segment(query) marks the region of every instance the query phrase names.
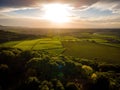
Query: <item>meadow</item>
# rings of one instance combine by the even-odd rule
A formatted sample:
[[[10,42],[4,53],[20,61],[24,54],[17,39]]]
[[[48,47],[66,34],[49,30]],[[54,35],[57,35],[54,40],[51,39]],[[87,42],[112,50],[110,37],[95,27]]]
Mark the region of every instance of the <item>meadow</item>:
[[[84,32],[86,33],[79,33],[72,35],[74,36],[72,40],[70,36],[70,39],[67,39],[67,40],[63,38],[62,42],[63,48],[65,48],[64,52],[63,53],[64,55],[76,57],[83,58],[91,60],[94,60],[98,62],[104,62],[117,64],[120,63],[120,41],[119,43],[120,39],[119,36],[111,34],[107,34],[103,33],[102,34],[98,32],[90,33],[88,33]]]
[[[97,43],[90,42],[86,41],[64,41],[62,42],[64,49],[65,47],[65,50],[63,54],[68,55],[66,56],[71,56],[83,58],[86,58],[90,60],[95,60],[101,62],[115,63],[117,63],[115,64],[120,63],[119,58],[120,60],[120,48],[110,46]]]
[[[47,51],[52,54],[56,55],[57,54],[62,54],[64,55],[76,57],[83,58],[91,60],[95,60],[101,62],[113,63],[117,64],[120,63],[120,36],[119,38],[118,34],[112,34],[108,32],[109,33],[103,32],[96,32],[98,31],[90,32],[85,31],[83,32],[72,32],[65,34],[63,32],[61,33],[53,34],[52,36],[39,38],[34,39],[30,40],[23,40],[11,41],[0,44],[0,47],[9,47],[18,48],[24,50],[43,50]]]
[[[57,53],[55,54],[60,54],[63,50],[61,42],[58,40],[50,38],[45,38],[41,39],[37,39],[31,40],[17,41],[13,41],[0,44],[0,47],[9,47],[18,48],[24,50],[46,50],[50,52],[51,53],[55,53],[53,54]]]

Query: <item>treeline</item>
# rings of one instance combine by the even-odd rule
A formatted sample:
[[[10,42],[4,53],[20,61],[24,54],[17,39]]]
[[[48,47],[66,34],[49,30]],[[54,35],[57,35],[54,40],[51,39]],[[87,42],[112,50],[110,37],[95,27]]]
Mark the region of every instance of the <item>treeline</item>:
[[[35,35],[23,34],[16,33],[2,30],[0,30],[0,43],[2,43],[10,41],[14,41],[21,40],[30,39],[34,39],[39,37],[43,37],[39,35],[40,36]]]
[[[71,57],[68,57],[63,55],[59,55],[55,56],[48,53],[49,52],[41,51],[23,51],[19,49],[13,48],[0,48],[0,90],[119,90],[120,88],[120,65],[107,64],[103,64],[90,60],[83,59]]]

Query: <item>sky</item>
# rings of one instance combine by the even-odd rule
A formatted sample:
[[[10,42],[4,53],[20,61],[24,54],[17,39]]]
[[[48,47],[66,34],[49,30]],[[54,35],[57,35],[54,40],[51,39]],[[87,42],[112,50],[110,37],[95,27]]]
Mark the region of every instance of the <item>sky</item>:
[[[13,26],[31,27],[44,28],[120,28],[120,0],[0,0],[0,25]],[[62,20],[63,17],[65,22],[66,19],[69,19],[69,21],[62,23],[58,23],[53,21],[53,18],[58,21]],[[67,11],[63,12],[64,10],[60,8],[63,7],[65,6],[65,9]],[[59,10],[59,8],[55,4],[61,5]],[[60,13],[68,13],[66,16]],[[51,9],[49,9],[51,6],[52,8],[52,12],[50,11]],[[57,16],[57,18],[55,18],[53,17]],[[62,10],[60,12],[60,9]],[[49,5],[54,5],[52,6]],[[46,6],[47,8],[45,8]],[[52,19],[52,23],[51,21]],[[48,6],[50,7],[47,7]]]

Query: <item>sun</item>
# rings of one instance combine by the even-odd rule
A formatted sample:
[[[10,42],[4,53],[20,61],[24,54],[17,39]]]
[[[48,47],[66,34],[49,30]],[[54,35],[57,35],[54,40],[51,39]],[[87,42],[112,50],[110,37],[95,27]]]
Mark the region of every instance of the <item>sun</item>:
[[[45,13],[44,14],[44,18],[47,20],[51,21],[55,23],[65,23],[70,21],[69,14],[70,16],[69,7],[68,5],[67,5],[55,3],[56,4],[51,4],[43,5],[43,8]]]

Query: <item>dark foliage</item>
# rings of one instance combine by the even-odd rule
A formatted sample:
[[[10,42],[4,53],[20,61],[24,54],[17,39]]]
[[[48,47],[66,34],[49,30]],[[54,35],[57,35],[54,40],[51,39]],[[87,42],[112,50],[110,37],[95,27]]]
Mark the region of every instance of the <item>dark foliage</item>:
[[[120,82],[119,65],[115,65],[101,64],[94,61],[91,61],[84,59],[69,57],[63,55],[59,55],[57,56],[53,55],[53,56],[47,52],[43,51],[23,51],[19,49],[13,48],[0,48],[0,89],[5,90],[119,90],[120,88]]]
[[[30,39],[34,39],[38,37],[42,37],[40,36],[33,35],[25,34],[21,34],[13,32],[6,31],[2,30],[0,30],[0,43],[2,43],[10,41],[14,41],[21,40]]]

